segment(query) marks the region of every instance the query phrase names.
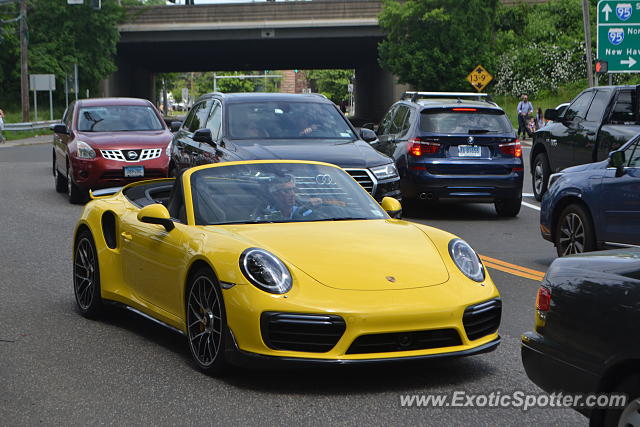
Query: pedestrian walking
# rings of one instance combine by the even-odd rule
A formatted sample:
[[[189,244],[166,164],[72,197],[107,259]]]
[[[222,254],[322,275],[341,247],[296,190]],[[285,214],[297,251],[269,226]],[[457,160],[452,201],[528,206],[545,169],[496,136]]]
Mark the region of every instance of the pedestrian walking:
[[[4,143],[5,141],[5,139],[3,135],[4,125],[4,113],[2,109],[0,109],[0,144]]]
[[[518,104],[517,108],[518,116],[518,137],[522,136],[523,139],[526,139],[527,134],[530,138],[532,135],[529,131],[527,126],[529,121],[530,116],[533,112],[533,105],[529,102],[527,94],[522,94],[522,100]]]

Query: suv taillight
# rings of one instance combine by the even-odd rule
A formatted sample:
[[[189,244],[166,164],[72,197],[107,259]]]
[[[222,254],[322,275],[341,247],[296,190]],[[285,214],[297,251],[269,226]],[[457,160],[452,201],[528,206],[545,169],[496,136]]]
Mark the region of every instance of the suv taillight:
[[[419,138],[412,138],[408,140],[408,151],[412,156],[419,157],[423,155],[430,154],[435,154],[439,151],[440,147],[440,143]]]
[[[514,142],[499,144],[499,149],[501,153],[508,156],[517,157],[522,157],[522,147],[517,138]]]
[[[543,286],[540,286],[536,298],[536,309],[543,312],[548,312],[550,308],[551,298],[551,291],[547,288]]]

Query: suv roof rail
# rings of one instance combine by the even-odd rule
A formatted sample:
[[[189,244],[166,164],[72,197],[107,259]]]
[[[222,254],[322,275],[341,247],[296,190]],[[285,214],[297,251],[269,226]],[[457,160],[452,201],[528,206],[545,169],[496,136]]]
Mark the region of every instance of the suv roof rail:
[[[411,102],[415,102],[420,99],[439,98],[457,98],[459,103],[463,98],[478,101],[483,101],[494,104],[489,94],[485,93],[461,92],[429,92],[411,91],[407,91],[402,94],[401,100],[411,100]]]

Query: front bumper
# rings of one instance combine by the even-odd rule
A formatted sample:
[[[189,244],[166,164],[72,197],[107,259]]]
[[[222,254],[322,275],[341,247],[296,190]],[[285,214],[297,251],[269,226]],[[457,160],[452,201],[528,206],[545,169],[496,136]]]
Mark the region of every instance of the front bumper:
[[[495,300],[497,308],[501,306],[497,291],[488,277],[485,285],[476,284],[462,285],[470,296],[461,302],[459,294],[453,285],[439,285],[430,287],[388,291],[353,291],[332,289],[318,284],[319,293],[313,292],[314,285],[297,288],[308,295],[289,295],[288,299],[283,296],[269,295],[249,285],[237,285],[223,291],[229,327],[233,332],[239,351],[256,357],[274,357],[286,360],[307,359],[312,362],[317,360],[342,364],[363,361],[440,357],[473,354],[487,351],[500,341],[497,331],[500,320],[500,308],[496,309],[495,322],[478,334],[471,333],[468,308]],[[328,347],[318,350],[269,345],[270,339],[264,334],[263,315],[272,312],[295,315],[297,313],[314,316],[330,316],[343,319],[344,329]],[[402,347],[373,348],[364,351],[355,349],[356,343],[362,336],[374,336],[383,339],[396,333],[403,340],[406,335],[445,332],[455,331],[455,340],[444,340],[432,345],[405,345],[398,342]],[[299,335],[306,337],[308,330],[298,330]],[[326,335],[326,330],[311,332]]]
[[[148,179],[164,178],[168,175],[169,158],[163,153],[159,158],[137,162],[125,162],[97,157],[93,159],[87,159],[71,158],[71,171],[75,184],[81,188],[90,189],[97,189],[122,186],[132,182]],[[132,178],[130,177],[124,177],[124,166],[144,166],[144,176]]]
[[[413,356],[360,359],[332,359],[310,358],[264,355],[240,350],[232,333],[227,336],[227,347],[226,351],[227,361],[237,366],[243,367],[245,366],[269,368],[282,366],[293,367],[297,366],[301,367],[318,365],[322,366],[353,365],[407,362],[444,358],[453,358],[469,356],[492,352],[497,348],[501,340],[499,336],[489,342],[467,350]]]
[[[400,178],[396,178],[392,180],[382,181],[378,182],[374,196],[375,199],[380,203],[384,197],[391,197],[401,201],[402,197],[400,189]]]

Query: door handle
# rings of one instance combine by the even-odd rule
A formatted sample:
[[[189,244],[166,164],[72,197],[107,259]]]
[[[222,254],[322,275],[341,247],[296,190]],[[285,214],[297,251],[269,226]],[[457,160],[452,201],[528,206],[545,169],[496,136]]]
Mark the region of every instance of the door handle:
[[[132,240],[132,236],[131,234],[126,232],[122,232],[121,234],[122,238],[126,241],[130,241]]]
[[[597,133],[594,131],[589,131],[588,133],[587,131],[587,136],[593,136]]]

